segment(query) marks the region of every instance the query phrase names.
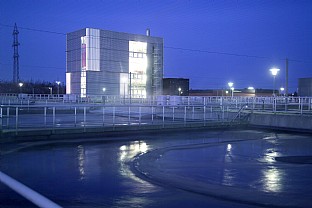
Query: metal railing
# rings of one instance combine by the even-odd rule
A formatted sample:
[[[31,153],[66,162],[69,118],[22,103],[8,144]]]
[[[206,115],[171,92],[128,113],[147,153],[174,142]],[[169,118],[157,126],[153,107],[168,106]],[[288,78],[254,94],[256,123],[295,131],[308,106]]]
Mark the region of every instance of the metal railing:
[[[24,129],[43,129],[47,128],[51,129],[72,128],[81,128],[86,129],[92,127],[105,127],[128,126],[159,125],[164,127],[170,125],[191,123],[201,123],[204,125],[209,122],[228,122],[231,116],[230,105],[226,108],[223,106],[206,106],[192,105],[186,106],[178,105],[174,106],[154,105],[112,105],[79,104],[75,105],[35,105],[1,106],[0,111],[2,112],[1,125],[1,130],[12,130],[18,132]]]
[[[135,102],[128,100],[112,100],[108,99],[101,102],[85,103],[74,102],[66,103],[60,101],[51,103],[47,100],[43,103],[32,103],[28,100],[20,99],[18,104],[8,104],[0,106],[0,128],[3,130],[13,130],[17,132],[24,129],[41,129],[48,128],[52,129],[71,128],[81,128],[86,129],[92,127],[102,127],[154,125],[168,126],[177,124],[200,123],[205,126],[208,122],[217,122],[226,123],[234,120],[240,122],[240,115],[245,114],[259,112],[272,113],[305,114],[312,115],[312,98],[268,97],[203,97],[160,96],[155,98],[135,100]]]
[[[195,105],[218,104],[229,103],[238,105],[242,103],[246,104],[252,104],[257,105],[266,104],[264,105],[273,104],[280,105],[282,104],[298,108],[298,109],[305,108],[312,109],[312,97],[286,97],[282,96],[270,97],[264,97],[232,96],[234,97],[228,96],[155,96],[143,98],[135,98],[127,96],[94,95],[83,98],[77,95],[49,94],[0,94],[0,104],[4,105],[8,105],[29,104],[29,105],[36,104],[48,104],[52,103],[56,104],[78,103],[93,104],[97,104],[99,103],[112,105],[133,104],[156,105]]]
[[[21,195],[28,200],[39,207],[44,208],[61,208],[61,206],[60,206],[37,192],[36,192],[23,184],[7,175],[0,171],[0,182],[1,182],[6,185],[10,188],[16,192]]]

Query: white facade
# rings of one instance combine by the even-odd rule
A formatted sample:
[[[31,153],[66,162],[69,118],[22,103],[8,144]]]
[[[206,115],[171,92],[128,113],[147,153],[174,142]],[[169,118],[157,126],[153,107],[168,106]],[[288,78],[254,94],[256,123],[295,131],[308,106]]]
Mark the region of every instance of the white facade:
[[[66,85],[67,94],[75,94],[84,97],[91,95],[116,95],[136,97],[144,97],[162,94],[163,62],[163,38],[124,33],[88,28],[84,29],[67,34],[67,56]]]

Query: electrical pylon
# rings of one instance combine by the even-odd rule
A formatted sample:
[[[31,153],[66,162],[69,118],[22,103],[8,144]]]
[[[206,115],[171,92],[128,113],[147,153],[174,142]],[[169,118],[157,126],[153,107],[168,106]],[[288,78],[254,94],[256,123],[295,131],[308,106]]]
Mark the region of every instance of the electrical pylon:
[[[15,24],[13,32],[13,44],[12,46],[14,50],[14,54],[13,56],[14,60],[13,67],[13,81],[14,83],[18,83],[20,81],[19,74],[19,61],[18,46],[20,45],[18,41],[18,37],[19,31],[18,31],[16,23]]]

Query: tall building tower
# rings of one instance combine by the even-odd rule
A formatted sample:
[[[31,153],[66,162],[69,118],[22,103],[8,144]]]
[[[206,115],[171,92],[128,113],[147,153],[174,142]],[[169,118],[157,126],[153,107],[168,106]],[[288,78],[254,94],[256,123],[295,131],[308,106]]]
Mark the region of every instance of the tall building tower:
[[[14,60],[13,67],[13,82],[15,83],[19,82],[19,61],[18,46],[20,45],[18,41],[18,34],[19,34],[16,23],[15,24],[13,32],[13,44],[12,46],[14,50],[14,54],[13,56]]]
[[[67,42],[66,55],[67,59],[66,76],[66,94],[75,94],[84,97],[91,95],[113,95],[136,98],[144,98],[162,94],[163,62],[163,38],[150,36],[150,32],[148,29],[146,35],[133,34],[90,28],[86,28],[73,32],[67,34]]]

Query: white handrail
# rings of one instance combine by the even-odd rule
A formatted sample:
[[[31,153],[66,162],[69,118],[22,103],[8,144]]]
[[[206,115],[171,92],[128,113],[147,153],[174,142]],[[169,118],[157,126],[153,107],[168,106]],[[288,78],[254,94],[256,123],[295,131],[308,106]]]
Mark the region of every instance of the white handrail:
[[[58,205],[47,198],[31,189],[23,184],[19,182],[7,175],[0,171],[0,181],[9,187],[13,190],[21,195],[39,207],[44,208],[60,208],[62,207]]]

